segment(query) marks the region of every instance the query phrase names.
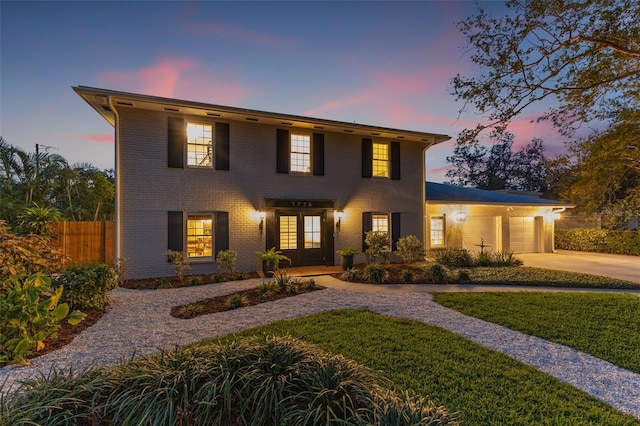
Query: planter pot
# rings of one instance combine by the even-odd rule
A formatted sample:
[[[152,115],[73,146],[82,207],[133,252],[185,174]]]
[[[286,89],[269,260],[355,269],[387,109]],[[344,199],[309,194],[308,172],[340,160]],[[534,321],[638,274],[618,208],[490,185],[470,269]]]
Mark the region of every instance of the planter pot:
[[[262,264],[262,271],[265,277],[272,277],[274,274],[274,270],[275,268],[267,263],[268,262],[263,261]]]
[[[354,256],[342,256],[341,259],[341,266],[343,270],[345,270],[353,268]]]

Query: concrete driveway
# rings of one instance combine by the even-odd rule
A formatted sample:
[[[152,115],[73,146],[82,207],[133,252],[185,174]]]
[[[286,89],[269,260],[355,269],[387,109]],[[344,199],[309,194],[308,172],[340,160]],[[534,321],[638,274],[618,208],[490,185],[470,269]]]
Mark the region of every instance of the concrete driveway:
[[[525,266],[539,267],[547,269],[579,272],[621,279],[637,283],[640,283],[640,257],[597,253],[593,253],[569,251],[560,250],[556,253],[537,253],[517,254],[516,257],[522,259]]]

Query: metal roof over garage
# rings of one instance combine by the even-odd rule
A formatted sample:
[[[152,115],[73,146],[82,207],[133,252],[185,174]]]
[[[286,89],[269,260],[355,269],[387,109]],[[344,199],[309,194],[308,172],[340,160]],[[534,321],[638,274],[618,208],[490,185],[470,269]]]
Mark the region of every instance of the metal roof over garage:
[[[541,198],[536,196],[528,195],[523,195],[505,192],[484,190],[469,188],[447,184],[443,184],[431,182],[426,182],[426,186],[425,190],[427,203],[444,204],[450,203],[461,204],[480,204],[503,205],[520,205],[543,206],[571,207],[569,203]]]

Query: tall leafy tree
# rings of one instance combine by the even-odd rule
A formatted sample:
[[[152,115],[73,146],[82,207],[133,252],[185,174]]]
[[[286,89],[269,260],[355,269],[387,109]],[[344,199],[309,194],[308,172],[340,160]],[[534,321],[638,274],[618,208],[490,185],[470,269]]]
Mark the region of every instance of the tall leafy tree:
[[[446,158],[452,166],[445,175],[450,178],[452,184],[489,190],[510,189],[525,191],[542,192],[547,191],[547,180],[548,172],[542,139],[535,139],[517,152],[513,152],[514,135],[506,131],[490,148],[482,145],[476,140],[466,144],[458,144],[454,149],[453,155]]]
[[[549,118],[564,134],[570,134],[576,125],[596,119],[608,119],[611,110],[616,111],[620,105],[638,105],[640,100],[640,8],[635,0],[510,0],[506,2],[507,12],[504,16],[493,17],[480,7],[478,13],[460,22],[458,27],[466,37],[472,60],[480,69],[478,75],[467,77],[458,74],[453,81],[453,95],[467,106],[472,106],[488,119],[463,133],[463,140],[472,141],[483,128],[490,127],[502,132],[511,120],[532,104],[547,99],[557,100],[557,107],[549,109],[541,118]]]

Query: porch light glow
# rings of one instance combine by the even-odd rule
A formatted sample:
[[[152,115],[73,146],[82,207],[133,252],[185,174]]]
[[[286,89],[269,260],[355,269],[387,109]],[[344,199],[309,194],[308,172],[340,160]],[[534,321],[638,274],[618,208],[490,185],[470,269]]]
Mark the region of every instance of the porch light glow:
[[[466,219],[466,215],[464,212],[460,211],[456,213],[455,213],[454,217],[456,221],[460,222],[464,222]]]

